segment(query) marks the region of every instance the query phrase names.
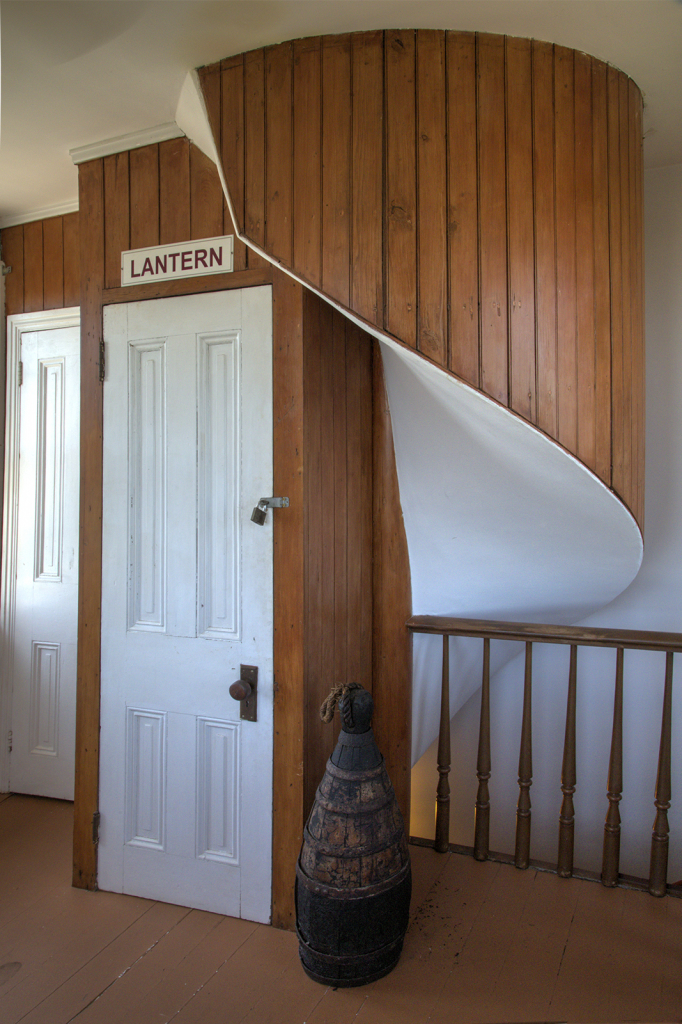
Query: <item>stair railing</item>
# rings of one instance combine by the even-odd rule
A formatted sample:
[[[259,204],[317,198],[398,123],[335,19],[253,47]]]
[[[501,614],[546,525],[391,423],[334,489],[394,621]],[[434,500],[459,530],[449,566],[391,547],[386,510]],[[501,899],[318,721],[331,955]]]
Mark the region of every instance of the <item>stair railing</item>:
[[[495,638],[525,643],[524,690],[518,779],[519,795],[517,807],[514,864],[523,870],[530,865],[532,757],[532,731],[531,726],[533,642],[570,645],[570,657],[565,734],[561,781],[562,802],[559,819],[559,836],[556,872],[563,877],[573,876],[574,832],[574,794],[576,787],[576,721],[577,653],[579,645],[617,649],[612,735],[607,786],[608,808],[605,819],[601,876],[602,885],[613,887],[619,884],[621,818],[619,810],[623,785],[623,745],[622,740],[624,651],[633,650],[666,652],[666,662],[660,745],[654,803],[656,810],[652,834],[648,891],[655,896],[666,896],[669,841],[668,810],[671,804],[671,743],[673,656],[682,651],[682,634],[491,621],[415,615],[406,624],[413,633],[442,635],[443,645],[440,727],[438,747],[435,849],[441,853],[449,850],[450,787],[450,748],[449,637],[454,636],[483,639],[482,689],[477,766],[478,789],[476,798],[473,857],[481,862],[489,858],[490,801],[488,783],[491,776],[490,709],[490,641]]]

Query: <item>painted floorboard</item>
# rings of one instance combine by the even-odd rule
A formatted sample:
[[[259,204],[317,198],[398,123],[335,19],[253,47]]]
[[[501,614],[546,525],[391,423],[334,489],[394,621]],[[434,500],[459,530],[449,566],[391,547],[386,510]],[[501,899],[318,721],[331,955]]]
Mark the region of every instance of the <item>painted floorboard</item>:
[[[4,1024],[337,1024],[508,1024],[679,1021],[682,999],[682,899],[655,900],[644,893],[605,889],[598,885],[450,854],[440,856],[424,847],[412,847],[414,883],[410,925],[400,963],[388,977],[362,988],[335,990],[308,980],[299,964],[296,937],[289,932],[162,903],[108,893],[77,890],[70,888],[72,812],[70,805],[36,798],[13,796],[0,802],[0,1021]]]

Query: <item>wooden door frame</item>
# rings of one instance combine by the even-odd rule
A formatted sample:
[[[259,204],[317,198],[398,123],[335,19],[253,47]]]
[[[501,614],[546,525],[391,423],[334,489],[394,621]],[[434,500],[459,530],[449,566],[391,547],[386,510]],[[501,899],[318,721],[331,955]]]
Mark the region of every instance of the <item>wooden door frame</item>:
[[[7,317],[6,356],[7,375],[6,380],[5,435],[2,534],[2,564],[0,572],[0,628],[2,632],[0,663],[0,737],[4,738],[0,746],[0,792],[9,792],[10,756],[9,743],[4,742],[12,725],[14,630],[15,625],[19,478],[20,409],[19,369],[22,334],[30,332],[80,326],[80,307],[69,307],[60,309],[13,314]]]

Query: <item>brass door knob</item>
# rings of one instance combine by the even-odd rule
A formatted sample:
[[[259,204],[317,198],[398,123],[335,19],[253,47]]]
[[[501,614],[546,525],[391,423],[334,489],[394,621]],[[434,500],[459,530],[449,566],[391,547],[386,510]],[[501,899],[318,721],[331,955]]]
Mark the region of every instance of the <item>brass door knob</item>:
[[[239,702],[247,699],[251,696],[253,689],[250,683],[243,679],[239,679],[232,684],[229,689],[230,696]]]

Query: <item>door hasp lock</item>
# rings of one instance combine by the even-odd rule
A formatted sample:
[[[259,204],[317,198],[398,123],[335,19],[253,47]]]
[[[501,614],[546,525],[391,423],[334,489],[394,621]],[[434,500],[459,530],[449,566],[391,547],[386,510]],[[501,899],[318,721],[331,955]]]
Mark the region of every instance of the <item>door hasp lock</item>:
[[[262,497],[254,508],[250,520],[258,525],[264,525],[266,518],[266,512],[268,508],[282,508],[289,507],[289,497]]]

